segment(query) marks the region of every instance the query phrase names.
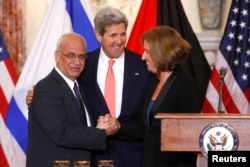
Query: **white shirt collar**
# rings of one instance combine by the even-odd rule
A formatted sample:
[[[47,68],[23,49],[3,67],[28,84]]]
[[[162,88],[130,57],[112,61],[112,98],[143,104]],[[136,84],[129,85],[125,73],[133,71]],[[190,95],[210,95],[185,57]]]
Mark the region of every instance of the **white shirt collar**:
[[[108,63],[110,59],[104,52],[102,48],[103,47],[101,47],[99,60],[103,63],[101,64],[108,64]],[[116,63],[114,64],[115,66],[119,65],[124,64],[124,58],[125,54],[126,53],[122,52],[121,56],[117,58],[113,59],[113,61],[114,59]]]
[[[74,81],[73,81],[65,76],[58,68],[59,67],[55,67],[55,69],[59,74],[65,81],[73,91],[74,83],[75,82],[78,84],[76,80]]]

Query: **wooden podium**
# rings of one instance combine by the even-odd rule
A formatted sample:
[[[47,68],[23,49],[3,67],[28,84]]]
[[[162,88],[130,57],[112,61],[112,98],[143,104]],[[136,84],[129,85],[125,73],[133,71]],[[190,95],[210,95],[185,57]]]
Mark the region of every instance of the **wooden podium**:
[[[199,138],[201,133],[205,127],[216,122],[223,122],[229,125],[236,131],[239,141],[238,150],[250,150],[250,129],[249,131],[250,125],[250,114],[212,114],[196,113],[198,114],[191,113],[175,114],[159,113],[154,117],[157,119],[161,119],[161,151],[169,151],[196,152],[198,156],[197,166],[203,167],[207,167],[207,159],[201,153],[199,142]]]

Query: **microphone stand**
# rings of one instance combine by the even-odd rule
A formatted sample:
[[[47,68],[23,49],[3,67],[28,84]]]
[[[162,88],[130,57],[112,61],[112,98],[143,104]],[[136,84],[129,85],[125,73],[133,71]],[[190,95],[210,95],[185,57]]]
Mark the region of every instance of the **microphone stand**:
[[[224,113],[226,112],[222,111],[221,107],[222,103],[222,94],[223,90],[222,92],[224,82],[224,78],[227,72],[227,68],[225,67],[221,67],[219,71],[220,73],[220,79],[219,84],[220,82],[219,98],[218,109],[218,113]]]

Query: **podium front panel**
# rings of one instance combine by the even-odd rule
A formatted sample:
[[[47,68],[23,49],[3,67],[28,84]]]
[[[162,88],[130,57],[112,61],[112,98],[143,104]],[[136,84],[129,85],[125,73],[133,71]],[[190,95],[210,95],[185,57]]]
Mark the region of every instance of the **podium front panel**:
[[[186,114],[172,114],[160,113],[155,116],[156,119],[161,119],[161,151],[175,151],[200,152],[199,139],[201,133],[205,127],[216,122],[223,122],[231,126],[236,132],[238,136],[239,141],[239,145],[237,150],[250,150],[250,114],[202,114],[204,113],[198,114],[192,114],[194,113]]]

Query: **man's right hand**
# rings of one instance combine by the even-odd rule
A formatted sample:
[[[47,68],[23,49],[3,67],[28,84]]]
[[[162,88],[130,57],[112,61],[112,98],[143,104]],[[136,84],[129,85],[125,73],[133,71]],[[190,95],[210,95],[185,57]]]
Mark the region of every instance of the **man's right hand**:
[[[31,104],[33,98],[34,90],[35,89],[30,89],[32,90],[28,90],[28,92],[26,96],[26,104],[29,105]]]
[[[116,118],[114,118],[109,114],[107,114],[103,116],[99,116],[98,120],[97,121],[97,125],[96,127],[100,129],[104,129],[106,132],[107,136],[113,135],[114,134],[119,130],[121,126],[119,122]]]

